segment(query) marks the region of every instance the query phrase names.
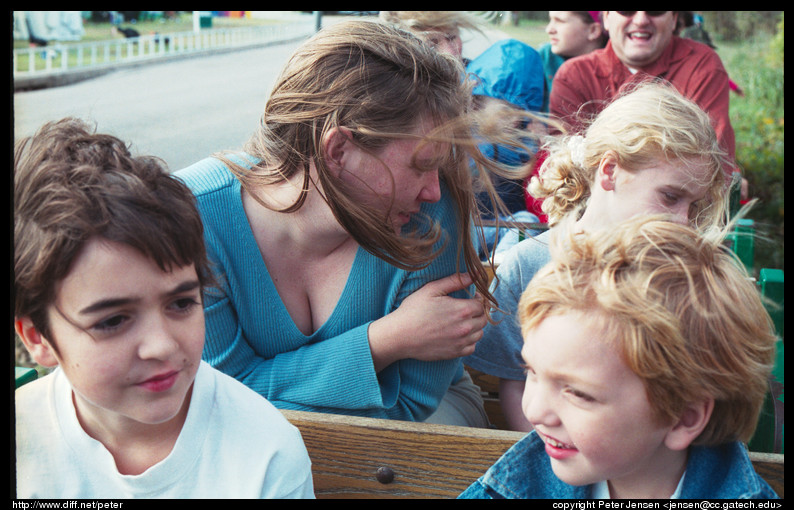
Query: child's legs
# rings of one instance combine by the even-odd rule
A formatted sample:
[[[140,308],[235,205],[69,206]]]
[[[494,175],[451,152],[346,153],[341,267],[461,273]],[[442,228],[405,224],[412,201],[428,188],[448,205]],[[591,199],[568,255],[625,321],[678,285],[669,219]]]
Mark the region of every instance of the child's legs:
[[[429,423],[486,428],[490,425],[485,411],[480,389],[472,380],[469,374],[464,371],[463,377],[451,385],[448,391],[436,411],[424,421]]]

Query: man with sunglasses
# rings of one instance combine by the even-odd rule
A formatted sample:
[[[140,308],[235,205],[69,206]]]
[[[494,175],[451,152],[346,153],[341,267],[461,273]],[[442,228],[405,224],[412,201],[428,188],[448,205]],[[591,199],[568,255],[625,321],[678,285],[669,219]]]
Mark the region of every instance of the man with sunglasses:
[[[604,11],[603,16],[604,24],[609,34],[613,52],[622,63],[634,69],[639,69],[652,64],[657,61],[672,41],[673,33],[677,23],[677,12],[673,11]]]
[[[729,82],[728,75],[718,55],[708,46],[673,35],[679,15],[676,11],[603,11],[602,18],[610,39],[606,47],[567,61],[562,65],[555,76],[550,101],[550,113],[562,118],[570,129],[579,130],[585,120],[591,118],[626,86],[648,79],[660,78],[670,82],[683,95],[694,101],[709,114],[722,146],[732,162],[735,157],[735,135],[729,119]],[[732,164],[726,171],[729,175],[734,169]]]

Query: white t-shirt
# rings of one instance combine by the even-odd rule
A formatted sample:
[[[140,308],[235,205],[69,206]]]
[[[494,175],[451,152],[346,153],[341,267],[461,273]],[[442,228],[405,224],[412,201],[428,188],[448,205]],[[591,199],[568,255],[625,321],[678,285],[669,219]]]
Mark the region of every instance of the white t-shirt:
[[[314,498],[310,460],[299,431],[268,401],[238,381],[218,371],[202,361],[195,379],[189,410],[182,430],[171,452],[167,457],[139,475],[123,475],[118,472],[113,457],[101,443],[87,435],[79,424],[73,404],[71,387],[62,369],[15,390],[17,498]]]

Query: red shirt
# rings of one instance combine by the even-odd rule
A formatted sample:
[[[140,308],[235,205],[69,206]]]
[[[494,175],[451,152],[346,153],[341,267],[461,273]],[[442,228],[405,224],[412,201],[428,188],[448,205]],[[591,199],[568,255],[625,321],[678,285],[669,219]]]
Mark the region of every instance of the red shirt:
[[[583,127],[583,120],[594,115],[627,84],[634,84],[651,76],[666,79],[683,95],[696,103],[709,115],[721,145],[727,152],[731,161],[735,161],[735,135],[729,119],[729,81],[727,72],[715,51],[703,44],[673,36],[671,42],[659,58],[651,65],[641,68],[634,74],[615,55],[610,41],[605,48],[566,61],[559,69],[554,77],[550,99],[550,113],[564,120],[567,126],[576,132]],[[580,116],[575,115],[583,104]]]

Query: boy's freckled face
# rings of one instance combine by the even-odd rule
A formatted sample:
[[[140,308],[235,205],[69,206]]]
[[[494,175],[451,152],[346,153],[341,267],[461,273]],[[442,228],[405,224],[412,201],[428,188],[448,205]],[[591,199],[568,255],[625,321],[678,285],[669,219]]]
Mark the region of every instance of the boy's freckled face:
[[[658,463],[664,460],[669,452],[663,444],[668,428],[654,420],[642,380],[627,367],[616,350],[604,341],[602,328],[599,323],[577,312],[548,316],[526,336],[522,354],[528,370],[522,405],[525,415],[546,444],[552,467],[558,478],[572,485],[584,485],[606,480],[639,483],[648,476],[653,477]]]
[[[193,264],[164,273],[153,261],[128,245],[92,238],[74,261],[71,272],[56,287],[56,308],[52,305],[49,311],[52,339],[59,352],[56,356],[73,388],[75,405],[81,418],[89,417],[93,422],[118,419],[145,424],[165,423],[181,413],[198,368],[204,343],[204,318],[201,303],[201,290]]]

